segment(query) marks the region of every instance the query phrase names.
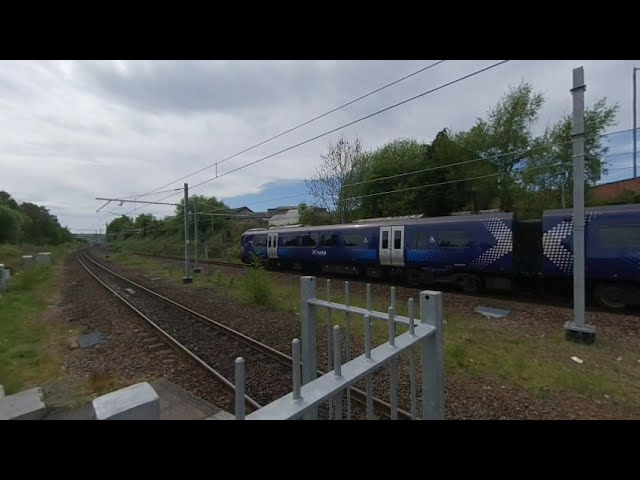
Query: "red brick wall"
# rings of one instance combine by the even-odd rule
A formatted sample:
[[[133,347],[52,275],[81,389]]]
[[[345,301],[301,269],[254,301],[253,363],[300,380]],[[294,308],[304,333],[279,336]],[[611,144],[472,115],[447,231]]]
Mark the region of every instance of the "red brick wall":
[[[591,191],[594,199],[605,200],[618,196],[626,190],[630,190],[634,192],[640,192],[640,176],[638,178],[603,184],[593,188]]]

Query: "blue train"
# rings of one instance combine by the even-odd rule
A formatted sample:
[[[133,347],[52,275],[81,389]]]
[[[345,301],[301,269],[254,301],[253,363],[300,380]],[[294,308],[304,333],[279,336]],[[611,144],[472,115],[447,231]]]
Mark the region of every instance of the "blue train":
[[[506,291],[532,288],[536,283],[559,289],[571,289],[573,278],[573,222],[571,209],[545,211],[541,220],[517,221],[511,213],[496,212],[429,218],[406,217],[357,221],[351,224],[320,226],[290,226],[247,230],[241,237],[241,258],[246,264],[255,256],[272,268],[290,268],[312,272],[346,274],[367,278],[405,281],[417,286],[441,283],[455,284],[465,292],[472,293],[485,289]],[[586,208],[585,220],[586,258],[586,285],[588,294],[601,305],[616,310],[640,304],[640,204]]]

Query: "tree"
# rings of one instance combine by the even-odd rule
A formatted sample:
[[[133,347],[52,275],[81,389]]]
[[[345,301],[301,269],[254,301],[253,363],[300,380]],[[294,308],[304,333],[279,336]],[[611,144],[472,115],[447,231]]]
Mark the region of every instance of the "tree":
[[[0,205],[4,205],[14,210],[18,210],[18,205],[16,201],[12,198],[10,194],[4,191],[0,191]]]
[[[420,197],[425,191],[413,190],[396,193],[388,193],[421,185],[419,175],[410,173],[428,167],[427,146],[414,139],[400,139],[389,142],[365,156],[368,167],[360,184],[354,185],[355,191],[355,197],[362,197],[360,201],[360,214],[365,217],[376,217],[419,213],[422,205],[418,205]],[[405,176],[397,176],[405,173],[410,174]]]
[[[51,214],[47,208],[29,202],[25,202],[20,205],[20,211],[24,214],[27,219],[23,225],[25,239],[32,243],[40,245],[47,244],[59,244],[70,239],[70,232],[62,228],[56,216]]]
[[[133,230],[134,226],[133,222],[131,218],[125,215],[113,219],[113,220],[107,224],[107,230],[108,240],[114,240],[119,237],[127,238],[132,234],[127,231]]]
[[[297,208],[298,213],[299,223],[305,225],[315,225],[315,213],[314,209],[307,206],[305,202],[301,202]]]
[[[528,83],[523,82],[516,87],[511,87],[498,103],[489,111],[487,120],[479,119],[471,130],[458,134],[457,140],[464,148],[473,153],[479,158],[486,158],[495,168],[497,187],[497,194],[501,208],[510,212],[513,207],[517,191],[517,184],[512,175],[516,167],[525,164],[529,155],[527,151],[535,144],[535,137],[532,130],[544,101],[544,95],[534,92],[533,87]]]
[[[22,234],[22,222],[19,212],[10,208],[6,205],[0,205],[0,243],[17,243],[20,241]]]
[[[547,192],[552,193],[550,201],[557,207],[572,206],[573,166],[572,115],[568,115],[546,129],[544,134],[536,141],[537,149],[531,153],[528,162],[529,169],[522,175],[525,191],[534,193]],[[602,98],[585,111],[585,179],[588,185],[593,185],[606,171],[606,164],[605,159],[608,148],[602,141],[604,132],[610,127],[616,124],[615,116],[619,108],[619,104],[607,105],[606,98]]]
[[[322,162],[315,172],[311,179],[305,180],[311,195],[315,197],[319,204],[331,212],[337,212],[338,222],[346,222],[358,203],[350,198],[352,192],[343,186],[356,180],[355,173],[360,172],[363,166],[364,157],[360,140],[356,138],[352,143],[342,138],[335,144],[329,144],[327,152],[321,156]]]
[[[133,223],[133,228],[140,231],[141,236],[145,236],[149,233],[153,232],[157,223],[157,221],[152,214],[140,214]]]

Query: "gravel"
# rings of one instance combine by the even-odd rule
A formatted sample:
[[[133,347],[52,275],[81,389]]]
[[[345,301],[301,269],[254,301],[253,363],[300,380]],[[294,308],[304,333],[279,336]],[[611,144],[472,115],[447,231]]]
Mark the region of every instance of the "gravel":
[[[626,418],[625,413],[617,412],[610,406],[603,408],[587,399],[571,394],[540,396],[532,394],[520,386],[485,377],[476,378],[464,373],[447,376],[445,383],[446,419],[567,419]],[[231,300],[225,291],[212,288],[196,288],[169,281],[151,281],[138,270],[107,261],[112,269],[139,283],[266,344],[283,352],[290,353],[291,340],[300,335],[299,316],[274,311],[253,305],[241,305]],[[506,328],[516,328],[524,323],[542,328],[556,328],[571,317],[572,311],[568,307],[541,305],[532,308],[530,303],[445,292],[442,298],[447,313],[470,314],[477,305],[510,309],[513,315],[501,321]],[[638,316],[596,312],[589,312],[586,320],[596,325],[601,335],[638,335]],[[399,406],[408,411],[410,407],[409,395],[408,356],[403,356],[399,363]],[[389,367],[374,377],[374,393],[380,398],[389,401]],[[318,367],[326,370],[326,326],[318,325]],[[411,297],[417,300],[419,289],[397,287],[396,292],[397,303],[405,302]],[[366,283],[350,280],[352,298],[364,298]],[[389,298],[389,286],[373,284],[372,291],[374,298]],[[214,268],[230,275],[242,275],[247,271],[231,267],[217,266]],[[293,275],[286,273],[275,273],[275,279],[291,283]],[[364,348],[361,342],[355,337],[351,352],[362,352]],[[322,298],[324,281],[318,285],[318,296]],[[332,289],[342,288],[342,282],[336,281]],[[365,389],[362,381],[359,388]]]
[[[83,269],[77,261],[75,255],[70,255],[65,263],[63,298],[61,304],[62,313],[71,323],[86,332],[101,331],[106,337],[106,341],[91,349],[74,348],[70,351],[64,368],[71,374],[88,379],[97,375],[106,376],[128,385],[139,382],[164,378],[229,412],[233,412],[233,398],[219,386],[218,382],[198,364],[168,347],[160,350],[152,347],[158,343],[158,333],[140,317],[118,300]]]

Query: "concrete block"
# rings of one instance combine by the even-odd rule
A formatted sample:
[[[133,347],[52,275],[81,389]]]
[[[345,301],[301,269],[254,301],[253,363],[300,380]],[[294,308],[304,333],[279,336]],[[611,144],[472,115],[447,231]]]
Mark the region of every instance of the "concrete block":
[[[40,420],[46,415],[47,411],[44,401],[43,392],[40,387],[35,387],[18,393],[0,398],[0,420]]]
[[[21,261],[21,265],[23,269],[26,268],[31,267],[29,266],[33,265],[34,260],[32,255],[23,255]]]
[[[37,264],[46,265],[50,265],[52,262],[52,254],[49,252],[39,252],[36,258],[36,262]]]
[[[1,264],[0,266],[0,292],[2,292],[6,291],[10,276],[10,271],[5,269]]]
[[[206,420],[235,420],[235,416],[232,414],[223,410],[222,410],[216,414],[205,419]]]
[[[106,394],[93,400],[93,406],[96,420],[160,420],[160,413],[159,396],[149,383],[145,382],[133,385],[120,390]]]
[[[0,398],[1,398],[5,397],[5,393],[4,386],[2,385],[0,385]]]

